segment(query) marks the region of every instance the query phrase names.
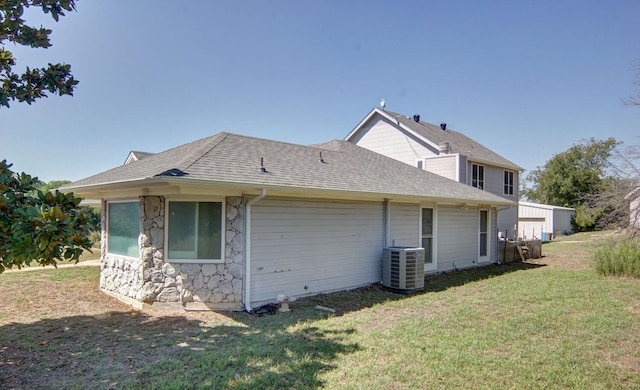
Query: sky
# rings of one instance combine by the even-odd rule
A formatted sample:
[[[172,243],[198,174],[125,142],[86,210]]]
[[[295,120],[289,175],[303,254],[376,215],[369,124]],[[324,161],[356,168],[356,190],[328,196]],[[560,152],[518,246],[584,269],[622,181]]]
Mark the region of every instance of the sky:
[[[355,1],[251,1],[79,0],[76,12],[69,13],[57,23],[37,9],[24,13],[29,24],[53,29],[51,48],[44,50],[5,44],[18,60],[14,72],[58,62],[69,64],[79,84],[73,96],[50,96],[31,105],[13,102],[10,109],[0,108],[0,158],[14,164],[12,169],[44,180],[78,180],[123,164],[130,150],[158,152],[224,131],[299,144],[312,144],[344,138],[384,97],[387,109],[435,124],[444,122],[525,169],[524,175],[584,139],[614,137],[628,146],[640,145],[640,106],[625,105],[623,100],[640,91],[640,0],[442,1]]]

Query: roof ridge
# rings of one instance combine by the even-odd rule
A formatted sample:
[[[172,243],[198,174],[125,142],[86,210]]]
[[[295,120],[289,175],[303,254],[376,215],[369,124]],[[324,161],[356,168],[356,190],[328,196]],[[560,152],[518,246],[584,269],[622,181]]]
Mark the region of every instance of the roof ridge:
[[[195,153],[187,155],[176,164],[176,165],[181,171],[185,172],[188,168],[192,166],[205,155],[214,149],[228,137],[230,133],[225,132],[221,132],[203,140],[203,146],[197,149]]]

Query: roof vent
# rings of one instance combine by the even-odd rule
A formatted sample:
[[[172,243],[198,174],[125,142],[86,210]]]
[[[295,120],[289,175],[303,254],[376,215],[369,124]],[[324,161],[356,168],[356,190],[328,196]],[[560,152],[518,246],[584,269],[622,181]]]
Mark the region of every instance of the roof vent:
[[[260,169],[259,167],[260,172],[264,173],[268,173],[265,167],[264,166],[264,159],[265,158],[261,157],[260,162]]]
[[[447,124],[443,122],[443,123],[440,124],[440,126],[443,131],[447,129],[446,128]]]
[[[420,121],[420,116],[419,114],[415,114],[414,116],[413,114],[413,119],[414,121],[419,123]]]
[[[319,153],[319,162],[322,163],[326,164],[326,162],[323,158],[321,150]]]

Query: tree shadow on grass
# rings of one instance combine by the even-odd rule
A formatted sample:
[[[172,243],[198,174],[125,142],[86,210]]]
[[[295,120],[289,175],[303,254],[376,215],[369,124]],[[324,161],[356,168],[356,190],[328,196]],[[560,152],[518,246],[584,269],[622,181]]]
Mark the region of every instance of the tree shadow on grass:
[[[0,388],[181,388],[316,388],[324,385],[318,376],[321,372],[332,369],[340,355],[354,352],[360,349],[358,345],[345,341],[352,329],[327,331],[310,325],[289,326],[283,321],[258,321],[251,326],[230,319],[223,324],[211,325],[187,315],[154,316],[138,312],[110,312],[96,316],[77,316],[41,320],[31,324],[11,323],[0,327]]]

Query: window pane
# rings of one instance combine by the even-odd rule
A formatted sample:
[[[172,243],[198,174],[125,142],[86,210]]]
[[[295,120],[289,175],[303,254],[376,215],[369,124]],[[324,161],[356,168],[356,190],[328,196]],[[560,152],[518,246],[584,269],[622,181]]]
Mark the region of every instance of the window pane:
[[[198,243],[197,259],[217,259],[221,258],[221,202],[203,202],[199,203],[198,224]]]
[[[432,256],[433,248],[432,250],[433,238],[431,237],[423,237],[422,240],[422,246],[425,250],[425,264],[432,264],[433,262],[433,254]]]
[[[195,237],[196,219],[196,202],[169,202],[169,223],[168,250],[169,258],[178,259],[196,259]]]
[[[433,209],[429,208],[423,208],[422,211],[422,234],[425,235],[432,235],[433,233]]]
[[[479,255],[480,257],[484,257],[487,256],[487,233],[481,233],[480,236],[480,250]]]
[[[169,259],[184,259],[217,260],[222,258],[222,211],[222,202],[169,202],[168,243],[168,251]]]
[[[479,237],[479,256],[482,257],[487,256],[488,241],[488,212],[485,210],[480,210],[480,224],[479,228],[480,232]]]
[[[138,239],[140,231],[140,218],[139,213],[140,207],[138,202],[127,202],[123,203],[108,203],[108,240],[107,244],[108,252],[115,254],[134,257],[139,257]]]
[[[483,232],[487,232],[488,213],[486,210],[482,210],[481,212],[480,210],[480,231]]]

